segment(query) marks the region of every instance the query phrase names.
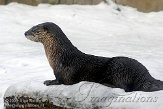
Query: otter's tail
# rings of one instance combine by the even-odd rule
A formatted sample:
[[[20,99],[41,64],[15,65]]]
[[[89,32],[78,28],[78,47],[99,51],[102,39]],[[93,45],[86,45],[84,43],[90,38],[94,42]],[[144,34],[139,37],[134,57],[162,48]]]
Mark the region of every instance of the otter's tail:
[[[150,91],[158,91],[163,90],[163,81],[157,80],[156,80],[152,82],[150,88],[149,92]]]

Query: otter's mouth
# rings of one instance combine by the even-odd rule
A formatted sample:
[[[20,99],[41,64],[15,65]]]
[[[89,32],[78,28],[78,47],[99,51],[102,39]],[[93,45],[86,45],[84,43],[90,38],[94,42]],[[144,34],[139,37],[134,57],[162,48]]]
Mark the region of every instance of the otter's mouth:
[[[37,38],[33,35],[28,33],[29,32],[25,32],[25,37],[30,40],[36,42],[38,42]]]

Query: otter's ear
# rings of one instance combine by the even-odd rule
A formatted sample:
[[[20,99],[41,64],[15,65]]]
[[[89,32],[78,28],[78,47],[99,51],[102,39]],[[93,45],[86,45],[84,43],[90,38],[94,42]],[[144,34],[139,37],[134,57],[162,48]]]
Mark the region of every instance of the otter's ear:
[[[48,27],[47,26],[43,26],[43,29],[46,31],[48,31]]]

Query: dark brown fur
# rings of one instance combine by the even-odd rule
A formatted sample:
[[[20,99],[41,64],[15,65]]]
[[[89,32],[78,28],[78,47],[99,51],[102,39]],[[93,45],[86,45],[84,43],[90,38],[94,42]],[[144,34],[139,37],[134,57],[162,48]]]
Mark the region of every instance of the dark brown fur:
[[[80,51],[75,47],[73,45],[60,28],[60,27],[53,23],[48,22],[46,23],[40,24],[33,27],[25,33],[25,36],[29,39],[36,42],[41,42],[44,46],[47,58],[48,58],[49,63],[53,70],[56,80],[49,80],[44,82],[44,84],[48,85],[61,84],[71,85],[77,83],[81,81],[87,81],[100,83],[106,85],[110,87],[115,87],[122,88],[126,91],[154,91],[163,90],[163,82],[152,77],[144,66],[136,60],[126,57],[115,57],[111,58],[101,57],[90,55],[83,53]]]

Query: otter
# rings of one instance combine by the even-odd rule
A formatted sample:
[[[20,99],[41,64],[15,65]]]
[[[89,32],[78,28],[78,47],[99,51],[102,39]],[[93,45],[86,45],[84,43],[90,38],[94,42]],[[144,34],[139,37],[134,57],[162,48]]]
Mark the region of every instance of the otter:
[[[144,67],[141,63],[134,59],[127,57],[110,57],[112,58],[96,56],[87,54],[86,54],[77,49],[70,41],[66,36],[59,26],[51,22],[44,22],[46,23],[39,24],[35,26],[34,26],[26,32],[25,33],[26,38],[30,40],[35,42],[39,42],[43,44],[47,58],[56,78],[55,80],[47,80],[43,83],[48,86],[51,85],[58,85],[62,84],[67,85],[72,85],[82,81],[86,81],[99,83],[113,88],[121,88],[125,90],[126,92],[137,91],[142,91],[149,92],[163,90],[163,82],[159,80],[157,80],[151,76],[145,66]]]

